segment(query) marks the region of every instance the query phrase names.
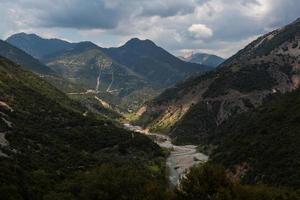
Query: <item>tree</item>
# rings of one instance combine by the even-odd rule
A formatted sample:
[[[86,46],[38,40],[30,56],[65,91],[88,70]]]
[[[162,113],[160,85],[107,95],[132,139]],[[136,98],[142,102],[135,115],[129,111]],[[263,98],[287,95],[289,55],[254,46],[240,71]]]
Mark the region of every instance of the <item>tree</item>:
[[[198,199],[205,200],[226,200],[232,199],[232,192],[233,184],[226,175],[225,169],[223,167],[217,166],[210,164],[203,165],[199,165],[191,168],[189,173],[182,179],[179,188],[177,189],[178,199],[200,200]]]

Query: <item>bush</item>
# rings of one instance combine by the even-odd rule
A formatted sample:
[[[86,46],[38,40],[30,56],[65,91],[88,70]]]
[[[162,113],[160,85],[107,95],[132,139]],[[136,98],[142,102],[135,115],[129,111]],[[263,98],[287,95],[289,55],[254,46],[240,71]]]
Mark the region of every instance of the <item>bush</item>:
[[[181,180],[180,186],[177,192],[178,194],[178,199],[187,200],[200,200],[198,199],[205,200],[219,200],[232,199],[233,193],[232,191],[233,185],[230,180],[226,177],[225,169],[219,166],[215,166],[210,164],[206,164],[204,165],[199,165],[195,167],[191,168],[190,172]]]
[[[204,165],[199,165],[192,168],[185,178],[183,178],[179,187],[176,191],[177,195],[175,199],[180,200],[296,200],[300,199],[300,192],[285,188],[270,187],[263,185],[242,185],[238,183],[234,183],[227,175],[226,171],[223,167],[211,164],[206,164]]]

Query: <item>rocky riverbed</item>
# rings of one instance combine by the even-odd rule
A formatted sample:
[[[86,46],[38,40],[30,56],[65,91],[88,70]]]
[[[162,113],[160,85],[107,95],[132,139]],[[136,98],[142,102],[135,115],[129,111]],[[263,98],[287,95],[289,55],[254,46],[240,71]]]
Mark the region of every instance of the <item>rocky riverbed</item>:
[[[155,142],[163,148],[166,148],[170,150],[170,154],[168,158],[167,159],[166,163],[169,169],[169,179],[171,184],[175,186],[178,185],[180,178],[185,175],[189,168],[197,164],[205,162],[208,160],[208,156],[205,155],[201,153],[197,152],[196,146],[192,145],[188,145],[182,146],[173,145],[170,138],[168,136],[155,133],[151,133],[146,130],[143,130],[141,127],[137,126],[133,126],[129,124],[124,124],[125,128],[133,131],[141,133],[147,135],[152,138]]]

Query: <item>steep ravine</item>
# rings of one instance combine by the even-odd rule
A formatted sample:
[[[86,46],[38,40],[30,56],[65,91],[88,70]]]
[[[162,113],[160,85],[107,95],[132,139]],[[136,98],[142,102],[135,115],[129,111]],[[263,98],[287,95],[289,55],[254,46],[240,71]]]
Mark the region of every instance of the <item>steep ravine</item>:
[[[181,177],[185,175],[189,168],[197,164],[206,162],[208,160],[208,156],[201,153],[197,152],[196,146],[192,145],[179,146],[172,144],[171,140],[168,136],[160,134],[155,133],[151,133],[145,130],[138,126],[134,126],[129,124],[124,124],[125,128],[127,129],[147,135],[155,141],[160,147],[169,149],[170,150],[170,154],[167,159],[166,162],[167,167],[168,165],[169,171],[169,180],[172,185],[176,186],[179,182]]]

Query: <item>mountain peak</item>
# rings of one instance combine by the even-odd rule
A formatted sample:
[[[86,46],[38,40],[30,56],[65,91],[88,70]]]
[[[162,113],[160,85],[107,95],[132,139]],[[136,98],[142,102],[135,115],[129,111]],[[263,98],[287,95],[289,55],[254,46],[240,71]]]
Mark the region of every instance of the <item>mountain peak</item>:
[[[41,37],[35,34],[31,33],[19,32],[21,33],[17,33],[12,35],[7,38],[7,41],[15,39],[41,39]]]
[[[190,53],[189,53],[179,57],[181,59],[187,62],[196,63],[205,65],[209,66],[216,67],[226,60],[221,57],[215,55],[204,53],[196,53],[192,52]]]
[[[156,44],[152,41],[148,39],[142,40],[138,38],[134,38],[130,39],[130,40],[126,42],[124,46],[129,47],[135,47],[142,46],[142,47],[149,46],[147,47],[153,46],[153,47],[155,46],[156,48]]]
[[[38,59],[42,59],[49,55],[65,50],[72,48],[73,44],[69,42],[63,40],[57,39],[46,39],[32,33],[29,34],[24,32],[14,34],[7,38],[6,42],[7,42],[19,48],[28,53],[34,57]]]

